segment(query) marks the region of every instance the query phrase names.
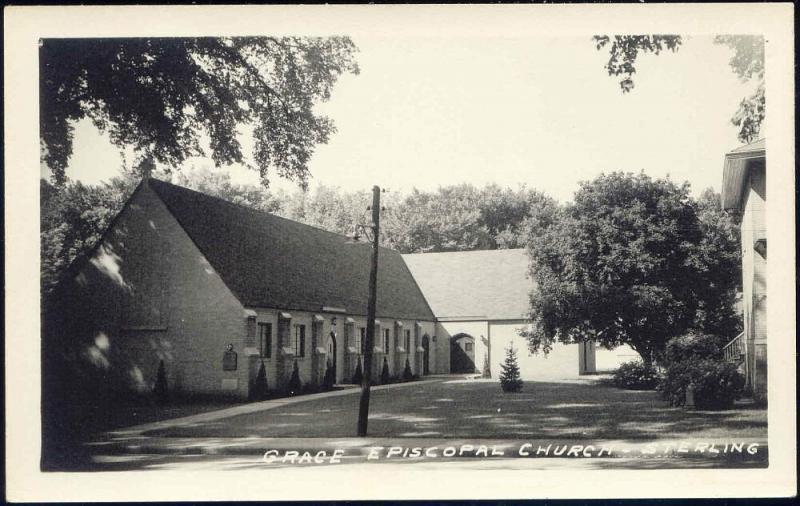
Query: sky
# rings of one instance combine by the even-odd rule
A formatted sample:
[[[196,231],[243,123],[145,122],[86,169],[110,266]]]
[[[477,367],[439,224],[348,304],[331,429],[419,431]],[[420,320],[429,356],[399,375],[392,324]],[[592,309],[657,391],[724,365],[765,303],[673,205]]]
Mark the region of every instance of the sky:
[[[311,189],[320,184],[361,191],[377,184],[392,191],[404,192],[466,182],[481,186],[492,182],[513,188],[523,184],[546,193],[563,202],[571,199],[580,181],[589,180],[606,171],[625,170],[690,182],[695,194],[708,187],[720,190],[724,153],[740,144],[730,118],[753,84],[740,82],[728,65],[732,50],[713,43],[713,36],[687,38],[678,52],[639,56],[634,91],[623,95],[616,79],[608,76],[604,68],[608,52],[596,50],[590,36],[562,38],[509,38],[487,37],[459,38],[354,38],[361,74],[341,76],[330,100],[317,109],[334,120],[338,130],[326,145],[319,146],[310,163]],[[122,164],[118,150],[86,120],[77,124],[74,151],[67,174],[88,184],[116,176]],[[234,181],[258,184],[257,172],[234,166],[219,168],[230,172]],[[274,176],[271,188],[294,189],[294,184]],[[209,159],[191,159],[184,167],[214,166]],[[243,145],[249,153],[250,140],[243,136]]]

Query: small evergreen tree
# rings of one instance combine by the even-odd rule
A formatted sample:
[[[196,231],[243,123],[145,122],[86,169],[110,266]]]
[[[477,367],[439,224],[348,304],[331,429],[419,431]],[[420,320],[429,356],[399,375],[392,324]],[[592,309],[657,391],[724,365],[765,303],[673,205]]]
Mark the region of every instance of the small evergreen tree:
[[[410,381],[414,379],[413,373],[411,369],[409,360],[407,357],[406,359],[402,377],[403,381]]]
[[[511,343],[506,350],[506,357],[504,362],[501,367],[500,381],[503,392],[518,392],[522,390],[523,383],[520,376],[520,372],[517,360],[516,351]]]
[[[487,379],[491,378],[491,371],[489,357],[488,353],[486,353],[484,357],[484,361],[482,374],[482,378],[486,378]]]
[[[322,391],[328,391],[333,390],[335,382],[335,373],[330,359],[328,359],[326,364],[326,368],[322,384]]]
[[[167,402],[169,397],[168,386],[165,369],[165,365],[163,360],[160,360],[159,367],[158,366],[157,376],[154,388],[154,392],[156,400],[159,404],[163,404]]]
[[[363,372],[361,362],[359,359],[357,362],[357,366],[352,379],[352,383],[360,386],[363,380]]]
[[[262,361],[259,368],[253,387],[252,396],[253,400],[264,400],[268,398],[269,394],[267,378],[265,366],[264,362]]]
[[[297,361],[295,361],[293,366],[293,370],[287,387],[289,396],[293,396],[298,394],[301,392],[302,384],[299,375],[299,371]]]
[[[390,376],[387,358],[385,357],[384,356],[381,377],[381,384],[388,384],[390,381]]]

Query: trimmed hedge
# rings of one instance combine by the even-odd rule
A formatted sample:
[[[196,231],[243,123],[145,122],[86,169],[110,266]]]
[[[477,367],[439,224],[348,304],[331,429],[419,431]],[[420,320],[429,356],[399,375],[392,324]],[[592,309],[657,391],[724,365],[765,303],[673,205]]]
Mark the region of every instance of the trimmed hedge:
[[[614,373],[611,381],[614,386],[618,388],[633,390],[653,390],[658,386],[660,379],[658,372],[652,365],[647,365],[641,360],[635,360],[621,364]]]

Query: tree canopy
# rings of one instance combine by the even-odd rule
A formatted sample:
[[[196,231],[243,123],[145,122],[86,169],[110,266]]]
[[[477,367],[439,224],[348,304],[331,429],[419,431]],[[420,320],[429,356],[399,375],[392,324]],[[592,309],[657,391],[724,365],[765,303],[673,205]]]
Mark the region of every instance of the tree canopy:
[[[466,184],[441,187],[433,191],[414,190],[409,193],[392,192],[384,193],[381,244],[405,253],[524,247],[528,227],[541,228],[551,224],[558,209],[555,201],[539,192],[522,187],[514,189],[490,185],[481,188]],[[41,180],[41,271],[43,291],[48,292],[64,270],[78,255],[92,247],[140,181],[135,171],[128,171],[106,183],[91,185],[70,181],[58,186]],[[157,170],[153,175],[225,200],[345,235],[352,234],[354,225],[370,218],[366,207],[372,202],[369,191],[346,191],[339,188],[321,185],[312,190],[272,191],[259,184],[235,184],[229,173],[205,167],[190,167],[168,173]]]
[[[518,248],[524,246],[526,227],[530,218],[535,215],[543,217],[554,210],[557,204],[553,199],[537,191],[523,187],[517,189],[503,188],[493,183],[479,188],[468,183],[441,187],[434,191],[415,190],[389,208],[385,220],[386,241],[388,245],[404,253],[431,252]]]
[[[660,357],[668,340],[694,327],[721,333],[731,333],[738,324],[733,306],[738,278],[738,242],[728,218],[713,201],[717,196],[707,193],[696,203],[689,194],[688,184],[678,185],[668,180],[653,179],[643,174],[612,173],[581,184],[574,202],[562,208],[551,226],[539,229],[528,236],[532,276],[538,288],[530,303],[531,328],[523,333],[528,340],[531,351],[549,350],[555,341],[570,343],[593,339],[608,348],[628,344],[648,362]]]
[[[356,47],[348,37],[226,37],[222,38],[139,38],[43,39],[40,45],[40,136],[42,161],[51,171],[54,183],[64,183],[72,148],[75,122],[86,117],[118,147],[132,147],[138,156],[137,164],[158,162],[168,168],[177,167],[189,157],[207,155],[202,136],[208,139],[208,154],[217,166],[234,163],[247,163],[237,133],[246,125],[254,131],[253,168],[259,171],[262,183],[267,187],[271,171],[305,186],[308,178],[308,162],[317,144],[326,142],[335,129],[332,120],[314,111],[315,104],[328,99],[339,76],[360,71],[354,59]]]
[[[743,81],[756,80],[756,88],[753,94],[743,99],[730,122],[739,128],[738,137],[741,142],[748,143],[759,138],[761,125],[765,118],[764,69],[764,36],[746,35],[719,35],[714,38],[715,43],[727,46],[734,52],[729,64],[734,73]],[[608,46],[609,59],[605,66],[609,76],[620,77],[620,86],[624,94],[633,90],[634,86],[633,76],[636,72],[635,64],[638,56],[646,53],[658,54],[665,50],[677,51],[683,43],[683,38],[679,35],[597,35],[592,38],[598,51]]]

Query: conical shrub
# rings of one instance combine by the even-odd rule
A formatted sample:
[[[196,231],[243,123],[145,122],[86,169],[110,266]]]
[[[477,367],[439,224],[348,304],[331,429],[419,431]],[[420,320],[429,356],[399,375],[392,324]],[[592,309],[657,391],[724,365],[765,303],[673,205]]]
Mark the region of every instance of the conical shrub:
[[[266,370],[264,362],[262,361],[259,368],[253,387],[252,398],[255,400],[264,400],[268,398],[269,394]]]
[[[518,392],[522,390],[523,383],[521,379],[519,366],[517,362],[516,351],[511,344],[506,350],[506,357],[504,363],[501,365],[502,369],[500,376],[501,389],[505,392]]]
[[[352,381],[353,384],[360,385],[363,381],[363,372],[361,362],[362,361],[358,360],[356,369],[353,376]]]
[[[332,363],[330,359],[328,359],[326,364],[326,368],[322,384],[322,390],[327,391],[333,390],[335,382],[335,372]]]
[[[384,357],[383,362],[383,364],[381,374],[381,384],[388,384],[390,381],[390,376],[388,362],[386,357]]]
[[[289,381],[287,387],[289,397],[290,396],[298,395],[301,391],[302,385],[299,375],[299,370],[297,361],[295,361],[293,366],[293,370]]]
[[[156,400],[159,404],[165,404],[169,399],[169,393],[164,361],[160,359],[156,380],[154,387],[154,392]]]
[[[411,369],[410,363],[408,358],[406,358],[405,365],[402,377],[404,381],[410,381],[414,379],[413,373]]]

